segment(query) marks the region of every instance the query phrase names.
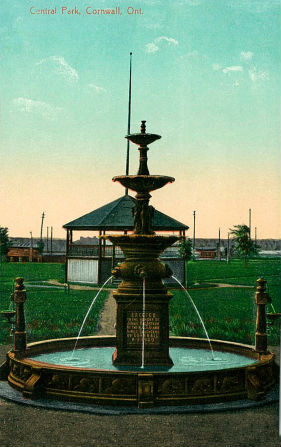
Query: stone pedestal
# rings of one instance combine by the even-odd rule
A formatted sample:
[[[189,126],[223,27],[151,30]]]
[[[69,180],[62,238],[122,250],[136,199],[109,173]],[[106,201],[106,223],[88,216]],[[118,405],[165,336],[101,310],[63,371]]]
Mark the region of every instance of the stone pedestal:
[[[162,365],[166,366],[174,364],[169,356],[169,301],[172,295],[168,293],[159,296],[153,295],[146,295],[145,300],[145,311],[143,314],[143,309],[142,296],[125,295],[114,293],[114,297],[117,303],[117,338],[116,349],[113,355],[113,363],[116,365],[136,365],[141,366],[142,362],[143,336],[143,322],[144,324],[144,366]]]
[[[121,247],[125,255],[125,261],[113,271],[114,276],[119,277],[123,279],[117,290],[113,295],[117,304],[116,334],[117,340],[116,349],[113,355],[113,364],[118,365],[130,365],[141,366],[143,361],[144,366],[158,365],[167,366],[174,364],[169,355],[169,302],[172,296],[164,285],[162,279],[171,276],[172,272],[167,265],[160,261],[159,254],[166,248],[174,243],[178,238],[174,236],[167,237],[152,235],[131,235],[129,236],[106,236],[110,241]],[[145,298],[143,301],[143,287],[145,287]]]

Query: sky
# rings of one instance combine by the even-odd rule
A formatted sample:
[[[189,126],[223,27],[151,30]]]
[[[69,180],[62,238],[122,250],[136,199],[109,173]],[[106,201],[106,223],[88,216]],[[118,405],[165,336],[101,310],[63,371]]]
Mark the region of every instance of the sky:
[[[280,0],[124,0],[70,1],[63,3],[52,0],[1,0],[0,14],[0,225],[8,227],[10,236],[29,237],[31,230],[34,237],[40,235],[41,213],[45,211],[44,236],[47,226],[54,228],[54,237],[65,237],[62,225],[124,195],[124,187],[111,181],[113,176],[125,174],[129,67],[129,52],[133,52],[131,133],[139,132],[140,120],[147,120],[147,132],[160,134],[162,138],[151,145],[148,155],[150,173],[174,176],[177,181],[152,194],[151,205],[191,227],[188,234],[192,238],[193,224],[193,211],[196,210],[196,237],[216,238],[220,227],[222,238],[226,238],[229,229],[238,224],[248,224],[248,211],[252,211],[252,228],[257,227],[257,238],[280,238],[280,63]],[[136,174],[138,167],[138,151],[136,146],[130,145],[130,174]],[[122,14],[94,14],[95,10],[119,7]],[[56,14],[30,14],[46,8],[56,8]],[[67,14],[76,7],[80,14]],[[62,14],[62,6],[69,8]]]

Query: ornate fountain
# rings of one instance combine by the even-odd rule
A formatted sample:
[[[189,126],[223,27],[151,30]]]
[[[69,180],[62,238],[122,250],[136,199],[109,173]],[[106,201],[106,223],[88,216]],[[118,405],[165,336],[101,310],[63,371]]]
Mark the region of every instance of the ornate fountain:
[[[277,381],[276,368],[273,354],[267,350],[266,313],[265,307],[269,300],[263,279],[259,279],[255,300],[257,307],[257,326],[254,346],[216,340],[211,340],[215,356],[211,358],[208,340],[188,337],[169,337],[169,302],[172,296],[163,283],[163,279],[172,275],[171,269],[159,260],[159,255],[168,247],[177,241],[177,237],[156,235],[152,228],[153,207],[149,205],[150,193],[175,180],[170,176],[150,175],[147,164],[148,145],[159,139],[159,135],[146,133],[145,121],[141,122],[141,133],[126,136],[139,147],[140,157],[138,175],[115,176],[113,180],[136,192],[136,205],[134,209],[134,230],[132,234],[105,236],[114,244],[120,246],[125,255],[125,261],[114,269],[113,274],[122,280],[114,295],[117,305],[116,336],[91,336],[79,338],[79,350],[75,352],[75,359],[71,355],[76,339],[70,338],[47,340],[26,344],[24,309],[26,293],[22,279],[18,279],[13,298],[16,308],[16,318],[13,349],[7,354],[7,362],[0,368],[1,377],[6,377],[10,385],[20,391],[25,396],[33,399],[44,397],[63,400],[89,402],[95,405],[119,405],[143,407],[210,403],[239,399],[263,399]]]
[[[170,268],[159,260],[159,256],[165,249],[177,241],[179,237],[171,236],[166,237],[155,235],[152,226],[154,208],[149,204],[150,192],[161,188],[168,183],[174,182],[174,178],[161,175],[150,175],[147,164],[147,157],[148,145],[161,138],[159,135],[146,133],[145,121],[141,121],[141,133],[129,135],[125,138],[138,145],[140,153],[138,175],[116,176],[112,180],[119,182],[125,187],[136,192],[136,204],[133,210],[134,220],[134,229],[133,234],[127,235],[106,236],[114,245],[118,245],[125,255],[125,261],[113,270],[113,276],[123,279],[114,295],[117,304],[116,347],[113,356],[113,364],[118,365],[172,365],[173,363],[169,355],[169,302],[172,296],[164,285],[162,280],[172,275]],[[143,294],[145,285],[145,305]]]

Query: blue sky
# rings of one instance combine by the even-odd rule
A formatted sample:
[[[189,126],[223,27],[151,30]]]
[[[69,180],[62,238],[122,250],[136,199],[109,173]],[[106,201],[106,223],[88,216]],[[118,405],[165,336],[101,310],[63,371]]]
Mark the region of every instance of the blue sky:
[[[176,176],[176,182],[153,194],[152,205],[192,227],[192,213],[195,208],[198,214],[198,237],[216,237],[219,226],[225,238],[229,227],[241,223],[247,223],[248,209],[252,209],[253,226],[257,226],[259,237],[279,237],[280,203],[280,2],[275,0],[197,0],[133,1],[66,2],[69,9],[77,7],[82,15],[60,14],[62,4],[55,1],[1,1],[0,22],[1,53],[0,58],[1,126],[1,225],[9,227],[11,236],[27,236],[30,230],[39,235],[41,211],[46,211],[46,225],[54,226],[56,236],[64,236],[63,224],[120,196],[123,192],[120,186],[111,182],[112,176],[124,173],[126,144],[129,52],[133,52],[132,132],[138,131],[140,120],[146,119],[148,131],[162,134],[162,139],[150,147],[149,158],[150,172],[155,173]],[[86,15],[86,6],[97,9],[121,7],[123,15]],[[40,9],[57,7],[57,15],[30,15],[30,6]],[[136,173],[138,152],[135,147],[131,147],[130,173]],[[142,10],[143,14],[126,15],[127,6]]]

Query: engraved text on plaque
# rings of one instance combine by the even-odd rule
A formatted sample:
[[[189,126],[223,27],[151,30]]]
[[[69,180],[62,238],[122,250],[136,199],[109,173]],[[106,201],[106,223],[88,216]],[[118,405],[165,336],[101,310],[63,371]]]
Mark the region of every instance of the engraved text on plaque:
[[[143,323],[143,312],[139,311],[129,311],[127,314],[127,345],[138,345],[142,343]],[[158,312],[145,311],[144,326],[144,341],[145,345],[157,345],[160,343],[159,334],[159,330],[160,320]]]

